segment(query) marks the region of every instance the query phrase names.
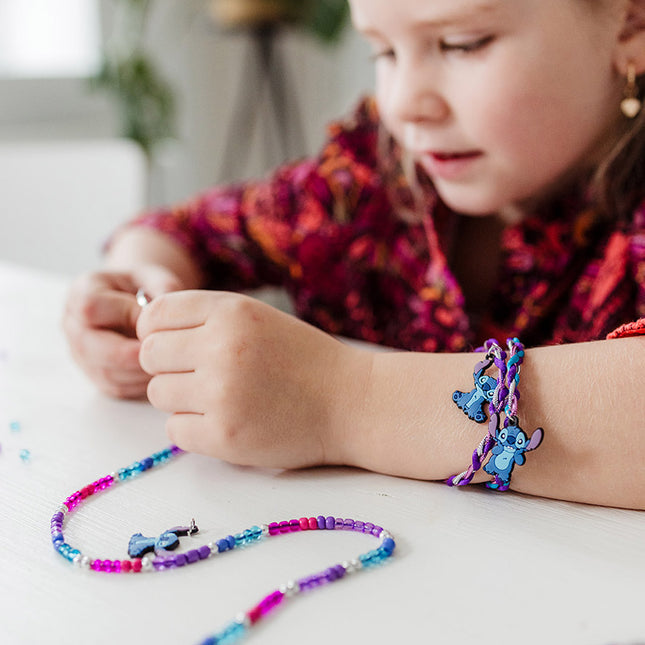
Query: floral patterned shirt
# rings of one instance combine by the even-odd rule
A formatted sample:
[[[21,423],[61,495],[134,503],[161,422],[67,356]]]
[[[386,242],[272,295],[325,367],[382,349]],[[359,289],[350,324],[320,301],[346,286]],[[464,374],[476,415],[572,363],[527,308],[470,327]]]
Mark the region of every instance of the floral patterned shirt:
[[[169,235],[186,248],[208,276],[208,288],[243,290],[265,285],[282,285],[290,292],[298,316],[331,333],[404,349],[423,351],[462,351],[474,348],[489,336],[519,336],[527,346],[601,339],[618,326],[628,323],[633,334],[636,319],[645,317],[645,201],[628,223],[603,221],[575,195],[544,212],[535,213],[504,231],[498,282],[483,320],[476,323],[467,314],[463,293],[446,259],[449,233],[458,216],[442,204],[430,186],[425,188],[422,216],[408,217],[413,193],[401,174],[384,170],[383,132],[373,99],[363,100],[350,118],[329,127],[329,138],[318,157],[284,166],[266,180],[215,188],[180,206],[142,214],[132,224],[152,227]],[[391,139],[387,148],[394,158],[399,152]]]

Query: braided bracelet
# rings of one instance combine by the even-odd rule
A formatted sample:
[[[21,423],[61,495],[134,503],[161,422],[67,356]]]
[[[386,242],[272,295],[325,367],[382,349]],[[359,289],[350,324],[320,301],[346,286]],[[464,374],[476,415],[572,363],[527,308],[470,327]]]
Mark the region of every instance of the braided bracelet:
[[[535,449],[542,443],[543,428],[537,428],[530,439],[519,425],[517,414],[520,395],[518,390],[521,365],[524,357],[524,347],[518,338],[508,338],[507,343],[508,353],[504,351],[495,339],[490,339],[476,351],[486,353],[484,359],[476,364],[473,375],[475,386],[470,392],[454,391],[452,400],[470,418],[481,424],[487,419],[484,409],[488,402],[489,419],[487,432],[473,453],[470,465],[462,472],[447,479],[445,483],[450,486],[462,486],[470,484],[476,472],[483,467],[484,471],[493,476],[492,480],[485,485],[489,488],[505,492],[509,489],[512,472],[515,465],[523,465],[526,460],[524,453]],[[489,376],[485,372],[494,364],[498,371],[497,379]],[[483,465],[489,454],[491,458]]]
[[[55,512],[51,520],[51,541],[57,553],[80,568],[103,573],[138,573],[144,571],[163,571],[193,564],[231,550],[257,542],[269,537],[308,530],[347,530],[368,534],[381,540],[378,546],[354,559],[330,566],[322,571],[286,583],[263,598],[257,605],[240,615],[221,630],[203,640],[201,645],[217,645],[233,643],[247,634],[250,628],[290,597],[342,579],[345,575],[373,567],[385,561],[393,554],[395,543],[390,533],[374,523],[321,515],[271,523],[255,526],[181,553],[171,553],[179,546],[180,537],[195,535],[199,530],[194,521],[188,526],[172,527],[153,539],[136,532],[130,539],[128,553],[131,559],[92,559],[64,541],[63,528],[69,514],[88,498],[117,484],[136,477],[149,470],[170,460],[184,451],[174,445],[97,480],[70,495]]]

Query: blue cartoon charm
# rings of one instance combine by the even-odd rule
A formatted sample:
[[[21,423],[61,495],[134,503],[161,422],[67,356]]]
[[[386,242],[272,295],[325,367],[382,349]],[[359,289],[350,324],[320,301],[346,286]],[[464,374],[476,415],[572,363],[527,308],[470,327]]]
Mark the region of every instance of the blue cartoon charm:
[[[457,406],[471,419],[479,423],[485,422],[486,418],[486,414],[484,410],[485,405],[491,402],[497,385],[496,379],[485,374],[486,370],[490,367],[493,362],[493,358],[489,358],[476,364],[473,376],[474,378],[475,388],[469,392],[463,392],[458,390],[454,391],[452,397]]]
[[[515,465],[523,465],[526,460],[524,453],[535,449],[541,444],[544,434],[542,428],[537,428],[529,438],[516,421],[505,427],[499,428],[499,414],[493,413],[489,422],[489,432],[495,441],[490,459],[482,469],[488,473],[494,476],[494,480],[486,484],[488,488],[504,491],[509,489],[511,475]]]
[[[165,551],[174,550],[179,544],[179,536],[191,535],[198,532],[198,529],[193,518],[190,526],[182,526],[174,527],[165,531],[156,538],[145,537],[140,533],[133,534],[130,539],[128,547],[128,553],[130,557],[137,558],[141,558],[144,554],[154,551],[156,555],[161,555]]]

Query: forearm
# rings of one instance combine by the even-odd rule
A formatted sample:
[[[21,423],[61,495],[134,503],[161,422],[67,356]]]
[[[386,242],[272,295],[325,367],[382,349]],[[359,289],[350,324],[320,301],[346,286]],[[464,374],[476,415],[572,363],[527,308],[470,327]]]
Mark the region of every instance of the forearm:
[[[182,281],[186,289],[199,288],[204,285],[204,278],[199,267],[187,250],[169,236],[150,228],[140,227],[126,228],[118,234],[111,243],[105,257],[105,263],[108,268],[114,270],[127,271],[134,270],[141,266],[150,264],[162,266],[173,272]]]
[[[544,428],[545,438],[538,450],[527,454],[526,464],[513,470],[512,488],[529,494],[603,505],[645,508],[645,472],[640,466],[640,458],[645,452],[645,389],[642,376],[645,372],[645,338],[626,339],[540,348],[527,350],[520,381],[519,422],[530,436],[538,426]],[[371,360],[371,376],[362,384],[363,394],[348,416],[355,429],[346,428],[348,452],[354,465],[396,475],[424,479],[440,480],[463,470],[469,463],[473,451],[486,432],[486,425],[469,420],[452,401],[452,392],[457,389],[464,391],[472,388],[472,371],[481,354],[397,354],[375,354]],[[485,474],[476,481],[488,479]]]

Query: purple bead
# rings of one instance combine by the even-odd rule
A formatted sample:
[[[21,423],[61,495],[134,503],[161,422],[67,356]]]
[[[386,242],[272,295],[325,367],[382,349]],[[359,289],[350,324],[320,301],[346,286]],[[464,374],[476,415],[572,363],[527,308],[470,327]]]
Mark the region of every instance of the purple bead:
[[[344,520],[343,526],[344,530],[353,530],[354,526],[354,520],[349,518]]]
[[[300,522],[297,519],[293,519],[289,521],[290,532],[297,532],[301,530]]]
[[[337,529],[343,529],[344,525],[344,521],[343,518],[335,518],[335,524],[334,528]]]
[[[335,518],[331,516],[328,516],[325,521],[325,528],[329,530],[333,530],[335,527]]]
[[[64,519],[63,513],[61,512],[57,512],[51,519],[57,522],[61,522],[62,523]]]
[[[360,532],[362,532],[364,528],[364,522],[362,521],[356,521],[354,524],[354,530]]]
[[[187,554],[178,554],[172,557],[167,559],[171,560],[174,559],[174,562],[177,567],[181,567],[187,564],[188,561]]]
[[[185,555],[186,559],[189,564],[195,563],[201,559],[200,556],[199,552],[195,549],[191,550],[189,550]]]
[[[320,530],[324,530],[326,527],[325,521],[325,517],[321,515],[318,515],[316,519],[319,531]]]
[[[273,522],[269,524],[269,534],[271,535],[275,535],[280,532],[279,529],[279,525],[277,522]]]
[[[372,529],[371,534],[376,537],[380,537],[379,536],[383,530],[383,528],[379,526],[374,526]]]
[[[374,524],[369,522],[368,522],[364,524],[363,531],[365,533],[371,533],[372,529],[374,528]]]
[[[198,552],[200,559],[207,559],[211,554],[211,549],[206,545],[202,545],[198,550]]]

